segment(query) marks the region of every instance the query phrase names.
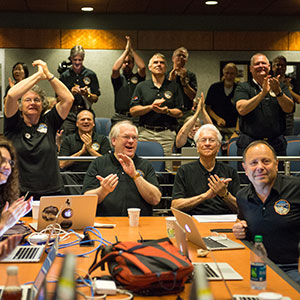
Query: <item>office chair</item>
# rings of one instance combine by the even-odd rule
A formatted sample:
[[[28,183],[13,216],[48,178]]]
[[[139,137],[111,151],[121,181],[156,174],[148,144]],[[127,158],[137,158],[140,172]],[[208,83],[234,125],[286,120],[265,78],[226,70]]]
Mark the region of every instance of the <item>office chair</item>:
[[[300,158],[300,138],[293,140],[288,140],[287,143],[287,156],[299,156],[299,160]],[[291,161],[290,168],[292,176],[293,175],[295,175],[300,176],[300,174],[298,174],[292,173],[296,171],[300,172],[300,161]]]
[[[111,128],[111,119],[109,118],[95,118],[95,128],[96,132],[105,136],[108,136]]]
[[[230,140],[228,146],[227,151],[227,155],[230,156],[237,156],[237,147],[236,142],[237,138],[234,138]],[[238,170],[238,165],[237,161],[230,161],[229,163],[229,167],[230,166],[235,169]]]
[[[162,148],[161,144],[157,143],[158,142],[142,141],[138,141],[136,152],[137,156],[164,156],[163,148]],[[165,162],[163,161],[150,161],[154,168],[156,172],[164,172],[165,170]]]

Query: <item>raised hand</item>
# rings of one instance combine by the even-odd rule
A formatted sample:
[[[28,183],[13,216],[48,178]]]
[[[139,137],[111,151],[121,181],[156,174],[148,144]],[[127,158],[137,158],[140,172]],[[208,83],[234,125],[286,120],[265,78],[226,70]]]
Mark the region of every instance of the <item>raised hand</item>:
[[[111,174],[104,178],[102,176],[98,175],[96,177],[99,181],[101,185],[102,189],[106,190],[108,193],[113,192],[116,187],[118,183],[118,178],[117,174]]]
[[[134,164],[131,158],[128,156],[124,154],[120,153],[118,153],[117,156],[122,167],[125,173],[132,177],[136,175],[136,169]]]

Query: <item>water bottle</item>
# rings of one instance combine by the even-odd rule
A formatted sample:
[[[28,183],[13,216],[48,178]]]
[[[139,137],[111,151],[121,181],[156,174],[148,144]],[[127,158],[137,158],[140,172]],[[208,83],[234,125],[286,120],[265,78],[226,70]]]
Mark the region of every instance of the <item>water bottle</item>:
[[[8,266],[6,270],[7,270],[7,280],[4,289],[2,297],[2,300],[17,300],[22,299],[22,292],[21,288],[19,284],[18,277],[18,267],[16,266]]]
[[[266,288],[266,265],[265,258],[267,257],[267,253],[262,241],[263,240],[261,235],[256,235],[254,239],[255,244],[254,245],[254,251],[251,251],[250,256],[250,285],[252,289],[254,289],[261,290]]]

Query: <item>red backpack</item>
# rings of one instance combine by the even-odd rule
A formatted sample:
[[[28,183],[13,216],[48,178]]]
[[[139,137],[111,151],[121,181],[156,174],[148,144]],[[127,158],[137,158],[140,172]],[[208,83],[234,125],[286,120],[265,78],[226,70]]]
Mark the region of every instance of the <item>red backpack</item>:
[[[89,270],[90,273],[100,266],[103,271],[105,263],[107,263],[110,273],[117,284],[140,295],[156,295],[169,294],[181,292],[184,288],[184,284],[193,270],[193,266],[189,259],[181,254],[168,238],[158,240],[154,240],[145,242],[119,242],[113,245],[102,248],[101,260],[96,264],[98,251],[94,261]]]

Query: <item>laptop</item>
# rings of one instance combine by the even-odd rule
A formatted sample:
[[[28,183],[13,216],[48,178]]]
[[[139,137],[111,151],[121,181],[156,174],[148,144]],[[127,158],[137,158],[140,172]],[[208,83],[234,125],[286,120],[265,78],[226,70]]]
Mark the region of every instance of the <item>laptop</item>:
[[[43,285],[45,284],[45,280],[48,273],[50,269],[57,254],[58,248],[58,238],[56,238],[47,256],[32,285],[23,285],[21,286],[22,292],[22,300],[44,299],[44,295],[41,295]],[[5,286],[1,286],[0,289],[0,299],[2,299],[2,294]]]
[[[181,211],[174,208],[171,208],[173,214],[176,218],[177,221],[180,225],[185,231],[187,239],[201,248],[207,250],[221,250],[242,249],[246,247],[241,244],[231,240],[226,237],[222,236],[210,236],[202,238],[194,221],[191,216]]]
[[[223,263],[207,262],[203,263],[193,262],[193,264],[195,268],[200,265],[204,268],[205,274],[208,280],[224,280],[238,280],[243,280],[243,277],[238,273],[227,263]],[[188,254],[188,245],[184,229],[179,225],[177,221],[174,224],[176,242],[177,246],[181,253],[187,257],[189,257]],[[221,271],[222,275],[220,273]]]
[[[188,156],[197,157],[198,160],[199,158],[199,154],[196,147],[182,147],[181,150],[181,155],[184,156]],[[183,160],[181,161],[181,165],[192,162],[193,161],[195,161],[195,159],[193,160]]]
[[[97,195],[68,195],[64,196],[45,196],[40,198],[40,203],[38,221],[33,223],[28,224],[37,231],[44,229],[50,224],[58,223],[62,228],[66,230],[71,228],[76,230],[79,229],[83,229],[88,226],[93,226],[96,214],[96,210],[98,201]]]

